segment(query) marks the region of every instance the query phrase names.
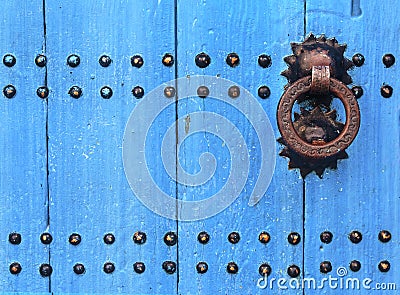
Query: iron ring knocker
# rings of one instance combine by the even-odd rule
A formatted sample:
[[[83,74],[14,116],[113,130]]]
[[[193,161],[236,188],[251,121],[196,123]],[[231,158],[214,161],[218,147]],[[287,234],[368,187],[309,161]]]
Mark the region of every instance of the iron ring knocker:
[[[310,159],[325,159],[334,156],[349,147],[355,138],[358,132],[360,124],[360,113],[357,101],[353,93],[345,84],[334,78],[329,78],[329,92],[338,98],[343,103],[346,114],[346,123],[341,133],[333,140],[329,142],[321,144],[311,144],[302,139],[298,134],[293,125],[292,118],[292,112],[293,106],[300,96],[311,91],[312,77],[308,76],[298,80],[289,86],[282,96],[278,105],[277,116],[278,127],[282,136],[282,139],[291,150],[302,157]]]

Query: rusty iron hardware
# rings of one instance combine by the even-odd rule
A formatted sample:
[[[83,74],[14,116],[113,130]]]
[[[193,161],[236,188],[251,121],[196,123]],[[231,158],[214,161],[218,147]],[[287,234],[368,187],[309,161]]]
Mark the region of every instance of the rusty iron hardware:
[[[353,62],[343,56],[346,49],[346,44],[339,44],[335,38],[327,39],[323,34],[317,38],[311,33],[303,43],[291,43],[293,54],[284,58],[289,68],[281,73],[288,79],[288,83],[278,105],[277,112],[278,127],[282,137],[277,140],[285,146],[280,155],[289,158],[289,169],[299,168],[303,179],[313,170],[321,178],[326,168],[337,168],[337,160],[348,158],[346,150],[356,137],[360,124],[360,113],[358,104],[353,92],[346,86],[353,82],[347,71],[355,66]],[[346,123],[336,121],[337,111],[331,108],[332,98],[338,98],[343,105],[346,115]],[[293,107],[296,102],[305,106],[300,107],[300,113],[294,113],[294,122],[292,118]]]

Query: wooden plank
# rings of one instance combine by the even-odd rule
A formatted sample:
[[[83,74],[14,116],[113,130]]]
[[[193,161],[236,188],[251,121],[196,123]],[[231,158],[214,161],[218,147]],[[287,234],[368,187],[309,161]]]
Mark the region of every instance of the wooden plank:
[[[6,1],[2,4],[0,30],[0,48],[1,60],[7,54],[12,54],[16,59],[15,65],[11,67],[0,64],[1,97],[0,110],[0,152],[1,156],[0,165],[0,206],[1,210],[0,219],[0,260],[2,261],[0,269],[0,292],[48,292],[48,279],[40,277],[39,266],[48,262],[48,248],[41,244],[39,237],[46,230],[47,224],[46,120],[47,102],[36,95],[36,88],[44,85],[45,69],[37,67],[34,62],[36,54],[42,53],[43,37],[43,24],[42,1],[34,1]],[[3,87],[11,83],[16,89],[16,95],[10,100],[3,95]],[[9,234],[15,232],[20,233],[22,240],[19,245],[14,245],[9,242]],[[9,265],[14,262],[21,263],[22,271],[17,275],[12,275],[9,270]]]
[[[400,175],[399,170],[399,102],[397,93],[399,69],[397,65],[386,69],[382,62],[382,56],[386,53],[399,54],[398,43],[395,37],[400,27],[398,19],[399,5],[388,2],[362,1],[344,1],[326,2],[307,0],[307,32],[324,33],[328,36],[335,36],[339,42],[348,44],[346,56],[351,58],[354,53],[362,53],[365,57],[365,63],[361,68],[356,68],[350,72],[355,85],[360,85],[364,90],[364,95],[359,100],[361,112],[361,126],[358,136],[348,150],[349,159],[340,161],[337,171],[327,171],[321,181],[314,174],[306,179],[306,230],[305,259],[306,275],[319,280],[328,276],[319,273],[319,263],[325,260],[331,261],[333,267],[332,276],[337,277],[336,270],[340,267],[344,267],[348,273],[344,278],[371,279],[370,288],[377,288],[376,283],[400,283],[396,268],[396,261],[399,254],[399,231],[398,227],[400,207],[399,192]],[[332,231],[334,237],[333,242],[327,245],[320,243],[319,234],[326,230]],[[380,95],[380,87],[385,83],[391,85],[394,90],[393,97],[386,99]],[[358,244],[353,244],[347,237],[354,229],[362,233],[364,239]],[[382,230],[390,230],[393,239],[388,243],[383,243],[378,240],[378,233]],[[391,261],[392,269],[384,274],[378,270],[378,263],[383,260]],[[360,272],[353,272],[348,268],[351,260],[359,260],[362,266]],[[354,290],[345,288],[340,290],[342,294],[354,294]],[[371,290],[361,287],[360,294],[371,294]],[[305,294],[320,294],[321,290],[311,290]],[[330,293],[327,286],[325,292]]]
[[[50,215],[50,228],[55,234],[51,252],[51,262],[53,266],[52,292],[118,293],[147,293],[168,294],[176,292],[177,275],[167,275],[161,267],[164,260],[176,261],[176,251],[163,243],[163,236],[167,231],[176,230],[176,223],[158,216],[143,206],[133,194],[125,177],[122,160],[122,143],[125,125],[131,112],[139,101],[131,93],[132,88],[139,85],[147,92],[159,85],[174,78],[174,68],[163,67],[161,60],[165,52],[174,53],[173,3],[169,1],[67,1],[48,1],[46,9],[49,64],[49,85],[54,93],[49,105],[49,142],[51,202]],[[147,233],[147,242],[141,246],[133,243],[132,236],[137,230]],[[130,57],[139,53],[144,58],[144,64],[140,69],[131,66]],[[80,56],[80,65],[74,69],[67,65],[67,58],[72,53]],[[82,96],[78,99],[71,98],[67,92],[73,84],[82,88]],[[112,88],[113,94],[110,99],[102,99],[99,89],[106,85]],[[109,55],[113,61],[109,67],[100,66],[98,60],[103,53]],[[69,245],[68,238],[73,233],[81,234],[82,242],[77,246]],[[145,262],[146,270],[143,274],[135,273],[132,266],[137,261]],[[148,146],[150,166],[159,164],[160,152],[152,157],[152,146]],[[72,267],[77,263],[83,263],[87,271],[82,275],[75,275]],[[108,261],[115,263],[115,271],[111,274],[103,273],[103,264]],[[108,233],[115,234],[115,243],[107,246],[103,241],[103,236]],[[163,172],[154,167],[155,177],[163,179],[161,185],[169,186],[168,178],[157,176]],[[160,141],[159,133],[153,132],[147,140]],[[165,115],[164,120],[175,118],[175,109]],[[164,121],[160,119],[159,124],[163,125]]]
[[[250,149],[250,172],[243,192],[235,202],[224,211],[212,217],[199,221],[179,222],[179,294],[211,293],[238,294],[256,294],[266,292],[257,287],[258,269],[262,263],[269,263],[272,269],[271,279],[289,278],[286,272],[289,265],[295,264],[302,268],[302,245],[293,246],[288,243],[287,236],[292,231],[302,233],[303,224],[302,207],[302,182],[297,172],[288,172],[286,159],[277,158],[275,172],[272,182],[264,198],[254,207],[248,206],[249,198],[260,173],[260,162],[267,160],[261,157],[260,144],[252,126],[257,126],[260,122],[249,122],[240,111],[211,97],[203,98],[192,96],[185,100],[179,97],[178,111],[179,125],[187,127],[187,132],[210,123],[205,114],[203,120],[193,119],[191,112],[208,112],[217,113],[232,122],[239,130]],[[289,41],[300,40],[303,34],[303,1],[253,1],[249,3],[222,1],[178,1],[178,76],[209,75],[229,79],[250,92],[268,115],[274,130],[274,135],[278,136],[275,116],[277,104],[286,81],[279,73],[286,67],[282,57],[291,53]],[[219,134],[219,138],[207,132],[197,132],[186,139],[182,145],[178,155],[179,160],[186,172],[194,174],[200,171],[199,158],[202,153],[209,152],[213,154],[217,163],[215,174],[210,181],[195,187],[180,185],[178,198],[188,201],[205,199],[217,193],[223,186],[230,174],[229,168],[238,165],[230,162],[230,155],[224,143],[234,138],[233,133]],[[195,56],[202,52],[207,53],[211,58],[211,65],[201,70],[195,63]],[[265,53],[272,56],[272,67],[264,69],[257,64],[258,56]],[[229,67],[224,60],[230,52],[238,53],[240,60],[240,65],[234,68]],[[271,97],[263,101],[256,95],[260,85],[267,85],[271,90]],[[197,235],[204,230],[210,235],[210,242],[204,246],[197,241]],[[270,243],[263,245],[257,240],[261,231],[268,231],[271,237]],[[237,274],[227,274],[226,267],[230,261],[236,262],[240,270]],[[202,261],[207,262],[209,269],[205,274],[197,274],[196,265]],[[236,244],[228,243],[228,235],[232,232],[238,232],[242,239]],[[250,116],[257,114],[255,109],[245,115]],[[302,290],[292,290],[291,294],[300,294]],[[178,95],[182,94],[181,84],[178,84]],[[241,178],[248,176],[244,170]],[[178,174],[178,181],[182,179],[182,174]],[[220,90],[225,93],[229,90],[225,88]],[[264,122],[266,131],[268,125]],[[281,148],[276,144],[276,150]]]

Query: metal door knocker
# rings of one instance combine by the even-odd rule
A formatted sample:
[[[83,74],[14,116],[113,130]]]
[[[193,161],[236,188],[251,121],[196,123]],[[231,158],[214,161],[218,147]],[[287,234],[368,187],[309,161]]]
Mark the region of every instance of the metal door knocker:
[[[289,68],[281,73],[289,82],[278,104],[277,115],[278,127],[282,136],[278,141],[286,146],[279,155],[290,158],[289,169],[299,168],[303,178],[314,170],[320,178],[326,168],[337,168],[337,160],[348,158],[346,150],[356,137],[360,124],[360,113],[357,101],[353,93],[346,85],[353,82],[347,71],[355,65],[348,59],[344,57],[345,44],[339,44],[335,38],[328,39],[323,35],[317,38],[311,33],[303,43],[291,43],[293,54],[284,58]],[[337,110],[331,108],[332,99],[336,97],[343,103],[347,121],[344,123],[337,121]],[[300,113],[294,113],[294,122],[292,118],[293,107],[296,101],[305,106],[300,108]]]

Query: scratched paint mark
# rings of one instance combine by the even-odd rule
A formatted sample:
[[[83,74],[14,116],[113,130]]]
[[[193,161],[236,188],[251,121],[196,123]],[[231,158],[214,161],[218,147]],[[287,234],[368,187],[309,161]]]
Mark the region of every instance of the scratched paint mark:
[[[189,133],[190,123],[190,115],[189,115],[185,117],[185,133],[187,134]]]
[[[352,5],[351,16],[353,17],[357,17],[361,15],[362,13],[362,11],[360,5],[360,1],[362,0],[352,0]]]

